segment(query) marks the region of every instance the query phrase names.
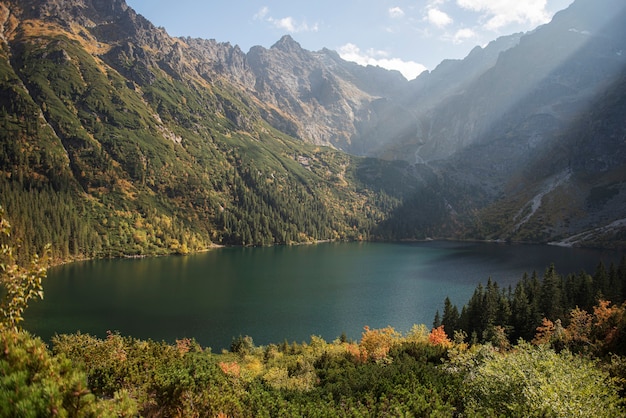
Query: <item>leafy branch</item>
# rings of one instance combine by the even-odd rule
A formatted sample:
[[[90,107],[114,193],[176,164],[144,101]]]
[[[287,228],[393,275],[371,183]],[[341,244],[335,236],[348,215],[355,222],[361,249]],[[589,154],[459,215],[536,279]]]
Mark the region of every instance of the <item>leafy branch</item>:
[[[42,282],[47,274],[47,269],[50,253],[50,245],[46,245],[42,256],[34,255],[28,267],[20,266],[17,262],[17,258],[15,254],[16,249],[10,243],[2,243],[0,247],[0,285],[3,295],[0,305],[0,329],[7,329],[18,330],[23,319],[23,314],[30,300],[34,298],[43,299],[43,287]],[[4,210],[0,207],[0,236],[8,240],[10,238],[11,228],[9,221],[5,218]]]

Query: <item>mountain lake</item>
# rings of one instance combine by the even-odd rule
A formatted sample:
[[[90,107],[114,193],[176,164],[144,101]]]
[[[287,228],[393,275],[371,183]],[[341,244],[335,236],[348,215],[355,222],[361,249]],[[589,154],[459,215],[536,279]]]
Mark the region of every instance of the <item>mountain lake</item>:
[[[250,335],[256,345],[307,340],[314,334],[330,342],[344,333],[348,338],[359,340],[364,327],[381,328],[389,325],[405,333],[416,323],[431,326],[436,310],[442,311],[446,295],[460,308],[469,300],[478,283],[485,284],[490,276],[502,289],[516,283],[524,273],[536,271],[540,277],[552,262],[560,274],[577,273],[584,269],[592,275],[600,261],[619,264],[622,252],[569,248],[553,246],[433,241],[415,243],[327,243],[310,245],[257,248],[220,248],[196,255],[133,259],[112,259],[78,262],[51,268],[44,283],[44,300],[32,302],[26,313],[25,328],[47,341],[56,334],[81,332],[104,338],[109,331],[140,338],[171,342],[185,337],[194,338],[202,345],[217,351],[229,347],[233,337]]]

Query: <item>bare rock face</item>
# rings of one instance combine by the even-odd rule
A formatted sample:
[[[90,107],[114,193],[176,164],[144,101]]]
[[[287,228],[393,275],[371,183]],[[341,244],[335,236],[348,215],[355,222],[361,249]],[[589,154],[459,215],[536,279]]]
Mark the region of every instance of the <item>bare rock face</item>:
[[[248,65],[246,55],[237,45],[233,46],[229,43],[224,43],[218,42],[212,39],[208,40],[188,37],[180,39],[189,47],[187,52],[193,59],[196,64],[197,71],[203,78],[210,82],[216,81],[219,77],[225,77],[244,88],[250,90],[254,88],[255,82],[255,77]]]
[[[406,105],[415,109],[423,121],[415,148],[420,147],[419,156],[426,161],[444,159],[472,145],[489,143],[505,136],[523,151],[528,148],[533,149],[575,121],[588,107],[590,102],[613,82],[626,65],[626,55],[619,52],[626,49],[626,34],[624,29],[625,7],[621,2],[610,0],[594,3],[587,0],[579,0],[568,9],[557,14],[552,22],[518,38],[518,43],[500,52],[495,60],[469,83],[445,91],[439,87],[444,81],[435,79],[436,71],[422,80],[416,80],[418,95],[423,91],[435,93],[438,103],[431,97],[427,109],[418,101],[408,101]],[[444,77],[452,85],[458,78]],[[467,63],[474,57],[472,52],[463,62]]]
[[[305,50],[289,36],[285,36],[269,49],[258,46],[251,49],[247,56],[247,61],[256,78],[255,93],[261,100],[274,106],[282,117],[274,120],[268,115],[269,122],[279,125],[288,119],[291,123],[291,133],[306,141],[322,145],[329,145],[358,154],[360,146],[354,140],[361,135],[360,126],[367,119],[371,109],[371,104],[381,98],[380,85],[369,85],[363,77],[372,76],[380,70],[371,67],[366,69],[348,64],[330,51],[310,52]],[[385,72],[386,83],[392,86],[387,92],[398,90],[407,81],[397,73]]]
[[[307,142],[331,146],[357,154],[367,155],[387,140],[373,123],[397,113],[398,107],[386,105],[395,101],[391,97],[403,89],[407,82],[399,73],[372,67],[363,67],[343,61],[335,52],[326,49],[318,52],[306,51],[289,36],[285,36],[270,48],[254,47],[246,54],[237,46],[208,40],[170,37],[163,29],[157,28],[128,6],[124,0],[51,0],[44,3],[25,0],[14,2],[25,16],[53,22],[71,31],[78,25],[87,29],[99,42],[105,43],[110,47],[102,57],[107,63],[139,86],[152,83],[154,79],[150,69],[157,65],[175,79],[201,78],[210,83],[225,79],[255,97],[259,106],[259,115],[276,128]]]
[[[155,27],[143,17],[137,14],[122,0],[48,0],[43,2],[34,0],[18,1],[11,1],[22,7],[25,17],[40,19],[57,23],[70,30],[72,23],[88,28],[99,35],[103,41],[114,42],[124,40],[155,37]]]

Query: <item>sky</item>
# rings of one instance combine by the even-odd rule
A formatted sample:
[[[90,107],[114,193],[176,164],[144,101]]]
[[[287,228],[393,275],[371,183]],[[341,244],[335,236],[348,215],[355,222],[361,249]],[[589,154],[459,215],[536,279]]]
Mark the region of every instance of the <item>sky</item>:
[[[289,34],[305,49],[315,52],[325,48],[337,51],[343,59],[365,65],[374,65],[399,71],[408,79],[412,79],[425,70],[433,70],[443,59],[462,59],[476,46],[484,46],[500,36],[529,31],[549,21],[555,13],[569,6],[573,0],[317,0],[313,1],[285,0],[126,0],[127,4],[156,25],[164,28],[171,36],[188,36],[227,42],[238,46],[245,52],[257,44],[269,48],[284,35]]]

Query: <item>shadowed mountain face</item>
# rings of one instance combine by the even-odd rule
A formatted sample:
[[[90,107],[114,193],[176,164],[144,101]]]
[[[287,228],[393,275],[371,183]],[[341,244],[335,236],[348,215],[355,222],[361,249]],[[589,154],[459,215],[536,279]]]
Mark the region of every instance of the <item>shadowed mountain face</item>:
[[[19,211],[28,241],[43,242],[47,235],[28,225],[28,218],[47,222],[45,211],[33,201],[35,192],[67,203],[49,211],[67,211],[49,232],[66,247],[60,257],[131,253],[185,252],[214,242],[256,245],[342,238],[418,239],[427,237],[470,238],[617,246],[623,244],[626,213],[626,138],[624,93],[626,68],[626,7],[618,0],[578,0],[549,23],[529,33],[501,37],[483,48],[477,47],[463,60],[447,61],[409,82],[397,72],[345,62],[333,50],[307,51],[287,35],[270,48],[254,47],[246,54],[236,46],[204,39],[174,38],[133,11],[123,0],[86,0],[54,1],[4,0],[0,2],[0,82],[2,196],[4,206]]]
[[[434,108],[426,118],[428,131],[416,146],[419,157],[436,165],[452,179],[472,185],[481,184],[488,204],[478,218],[480,227],[488,237],[530,241],[555,240],[588,231],[576,239],[603,240],[623,234],[620,220],[626,218],[625,176],[626,144],[623,140],[626,126],[614,120],[617,114],[624,115],[623,97],[626,68],[626,6],[616,1],[593,2],[577,1],[568,9],[556,15],[551,23],[521,37],[518,45],[500,54],[496,64],[463,91]]]
[[[443,159],[472,144],[489,142],[507,135],[516,137],[508,142],[526,142],[522,146],[534,147],[570,125],[589,108],[589,104],[619,76],[626,63],[626,56],[622,55],[626,41],[624,34],[624,5],[614,1],[593,2],[578,1],[569,9],[556,15],[553,21],[519,38],[519,43],[500,54],[492,66],[469,83],[445,97],[423,115],[424,123],[419,134],[420,156],[425,160]],[[420,109],[419,103],[409,102],[408,104]]]

